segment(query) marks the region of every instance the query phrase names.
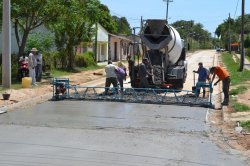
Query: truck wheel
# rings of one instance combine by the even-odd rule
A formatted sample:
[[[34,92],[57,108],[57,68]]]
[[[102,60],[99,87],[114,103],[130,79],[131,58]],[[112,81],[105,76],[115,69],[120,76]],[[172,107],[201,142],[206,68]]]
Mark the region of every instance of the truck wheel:
[[[183,88],[183,80],[181,79],[177,79],[179,80],[174,80],[173,83],[173,89],[180,90],[184,89]]]

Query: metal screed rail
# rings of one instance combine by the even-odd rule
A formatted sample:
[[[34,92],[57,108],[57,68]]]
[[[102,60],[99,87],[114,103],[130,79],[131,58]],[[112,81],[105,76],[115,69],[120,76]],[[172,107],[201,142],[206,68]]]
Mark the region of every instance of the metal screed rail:
[[[209,91],[208,97],[202,98],[197,96],[197,90],[193,91],[186,90],[164,89],[140,88],[123,88],[123,91],[121,92],[120,88],[114,88],[100,87],[90,86],[70,85],[69,82],[70,82],[68,78],[54,78],[52,82],[53,86],[53,95],[52,100],[72,99],[77,100],[91,100],[124,102],[139,103],[162,104],[169,104],[188,105],[192,105],[210,107],[212,106],[211,98],[213,89],[211,83],[206,83],[198,84],[196,89],[203,88],[201,87],[206,87]],[[105,89],[109,89],[108,93],[105,93]]]

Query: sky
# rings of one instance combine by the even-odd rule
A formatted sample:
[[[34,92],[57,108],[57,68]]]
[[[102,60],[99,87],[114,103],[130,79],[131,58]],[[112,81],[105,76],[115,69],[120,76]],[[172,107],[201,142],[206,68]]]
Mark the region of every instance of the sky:
[[[170,0],[174,2],[169,2],[168,15],[168,20],[169,24],[173,23],[180,20],[184,20],[188,21],[193,19],[195,23],[200,23],[205,27],[203,28],[213,34],[219,24],[223,23],[224,20],[228,19],[229,15],[234,19],[240,17],[241,13],[242,0]],[[131,27],[131,28],[140,26],[141,15],[143,19],[165,19],[166,15],[167,3],[163,0],[100,0],[101,3],[107,5],[110,11],[111,15],[115,15],[119,17],[126,17]],[[250,0],[245,0],[245,14],[250,14]]]

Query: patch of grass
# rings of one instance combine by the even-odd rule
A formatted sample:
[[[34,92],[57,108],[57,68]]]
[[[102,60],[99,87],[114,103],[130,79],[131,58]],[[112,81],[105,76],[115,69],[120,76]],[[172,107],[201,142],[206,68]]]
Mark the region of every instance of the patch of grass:
[[[51,71],[51,75],[54,77],[68,76],[69,75],[73,73],[71,72],[66,70],[60,69],[54,69]]]
[[[79,68],[75,68],[81,71],[86,71],[90,70],[101,69],[105,67],[106,66],[88,66],[90,67]]]
[[[230,95],[236,95],[241,94],[248,90],[249,89],[245,86],[240,86],[234,89],[230,90]]]
[[[250,121],[242,121],[244,122],[240,122],[240,126],[247,130],[249,133],[250,131]]]
[[[96,65],[95,66],[81,67],[76,67],[72,70],[58,69],[53,69],[51,72],[52,77],[59,77],[66,76],[70,75],[74,73],[78,73],[82,71],[85,71],[99,69],[100,69],[104,68]]]
[[[19,83],[15,83],[11,84],[11,89],[13,89],[17,90],[22,88],[22,86],[21,82]],[[0,93],[2,93],[8,90],[8,89],[1,87],[0,88]]]
[[[238,58],[236,61],[236,63],[233,59],[231,54],[227,53],[223,53],[222,55],[222,59],[227,68],[228,72],[229,71],[231,79],[231,84],[234,85],[240,84],[242,83],[250,80],[250,71],[248,70],[244,70],[241,72],[239,72],[240,65],[239,60]]]
[[[246,112],[250,111],[250,107],[247,105],[240,103],[234,103],[233,105],[233,109],[234,108],[236,112]]]

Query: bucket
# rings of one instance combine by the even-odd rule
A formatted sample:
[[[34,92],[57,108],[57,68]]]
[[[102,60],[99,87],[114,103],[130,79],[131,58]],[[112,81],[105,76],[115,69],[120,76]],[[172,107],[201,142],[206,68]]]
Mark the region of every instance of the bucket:
[[[10,96],[11,95],[7,93],[3,93],[2,96],[3,96],[3,100],[9,100]]]
[[[30,88],[31,86],[32,78],[30,77],[23,77],[22,80],[22,88]]]

